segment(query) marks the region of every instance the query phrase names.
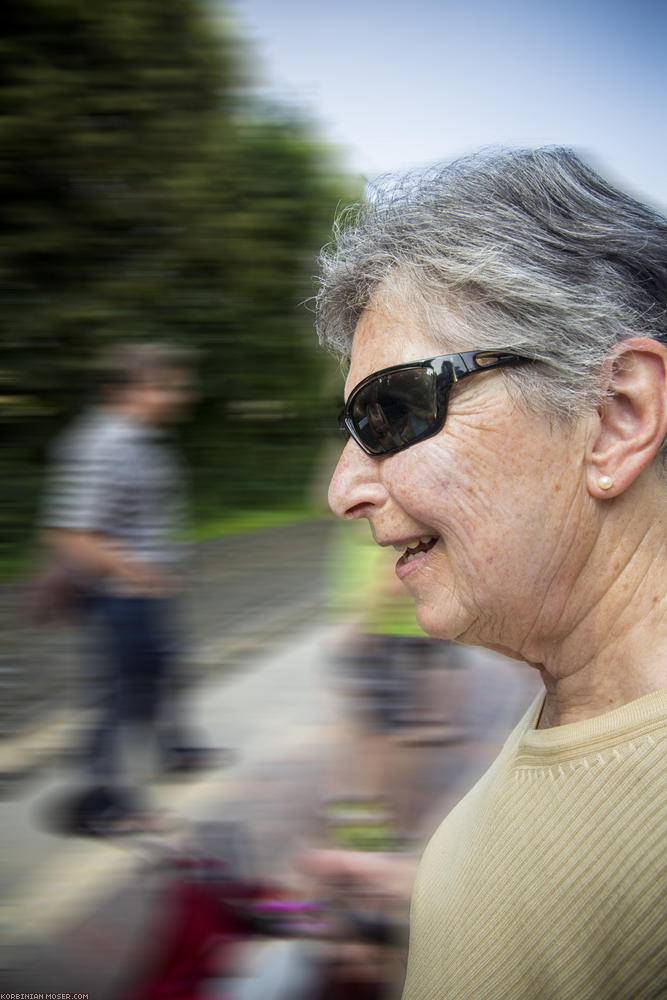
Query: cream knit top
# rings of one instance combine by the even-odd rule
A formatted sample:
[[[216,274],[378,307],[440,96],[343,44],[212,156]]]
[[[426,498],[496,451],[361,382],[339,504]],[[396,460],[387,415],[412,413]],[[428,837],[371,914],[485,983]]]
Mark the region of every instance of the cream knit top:
[[[651,694],[603,715],[577,723],[536,731],[542,696],[530,708],[487,773],[447,817],[433,837],[421,861],[412,903],[410,950],[404,1000],[647,1000],[667,999],[667,878],[666,855],[667,804],[667,690]]]

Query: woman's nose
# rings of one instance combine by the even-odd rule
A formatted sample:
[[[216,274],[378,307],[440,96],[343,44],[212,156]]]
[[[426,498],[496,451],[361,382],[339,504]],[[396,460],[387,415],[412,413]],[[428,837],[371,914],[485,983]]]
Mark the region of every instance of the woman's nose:
[[[380,461],[364,453],[354,440],[350,439],[347,443],[338,462],[330,483],[328,496],[329,506],[336,515],[343,518],[360,518],[368,515],[376,508],[385,503],[388,494],[379,477]]]

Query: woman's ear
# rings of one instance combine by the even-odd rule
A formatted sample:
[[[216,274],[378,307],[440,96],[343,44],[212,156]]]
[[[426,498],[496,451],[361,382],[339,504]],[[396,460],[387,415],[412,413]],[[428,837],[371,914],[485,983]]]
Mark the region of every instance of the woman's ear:
[[[606,380],[607,398],[599,410],[591,433],[587,470],[588,490],[592,497],[601,498],[617,496],[627,489],[655,457],[667,435],[667,346],[649,338],[630,338],[616,346],[608,360]]]

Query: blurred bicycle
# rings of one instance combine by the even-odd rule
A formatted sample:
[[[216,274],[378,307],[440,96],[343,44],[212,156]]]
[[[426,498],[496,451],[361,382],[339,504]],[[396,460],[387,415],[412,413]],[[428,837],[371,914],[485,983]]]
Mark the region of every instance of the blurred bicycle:
[[[157,863],[164,880],[163,896],[139,965],[121,995],[121,1000],[343,1000],[384,1000],[393,996],[407,949],[407,920],[395,913],[393,897],[386,893],[364,891],[350,881],[330,882],[323,898],[308,899],[290,891],[280,882],[257,877],[247,829],[240,823],[210,823],[198,830],[197,841],[187,852],[167,857]]]

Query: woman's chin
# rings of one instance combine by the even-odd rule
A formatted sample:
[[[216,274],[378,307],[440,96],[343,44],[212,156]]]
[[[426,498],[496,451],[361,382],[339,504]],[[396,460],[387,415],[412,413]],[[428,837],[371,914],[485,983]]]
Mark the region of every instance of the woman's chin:
[[[460,616],[453,614],[444,614],[442,607],[436,608],[423,604],[418,601],[416,605],[416,618],[420,627],[427,635],[440,640],[456,640],[466,628]]]

